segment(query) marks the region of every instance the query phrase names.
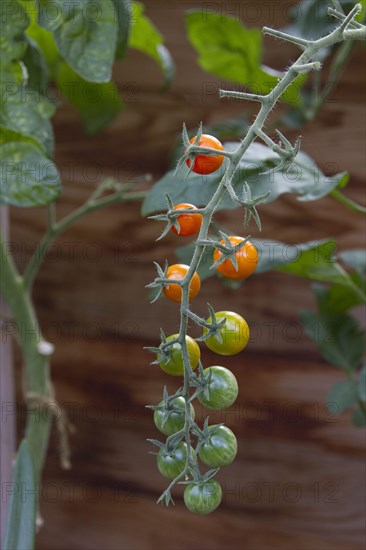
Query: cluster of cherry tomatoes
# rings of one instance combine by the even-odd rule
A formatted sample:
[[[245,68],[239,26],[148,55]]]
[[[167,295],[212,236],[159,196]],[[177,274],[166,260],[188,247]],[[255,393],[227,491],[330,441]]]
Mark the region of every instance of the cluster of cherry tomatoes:
[[[215,312],[215,322],[220,325],[217,331],[205,340],[206,346],[212,351],[223,356],[235,355],[245,348],[249,339],[249,327],[242,315],[229,311]],[[196,451],[201,461],[212,468],[216,468],[230,464],[235,458],[237,451],[237,442],[234,433],[227,427],[221,424],[207,427],[203,440],[196,450],[191,447],[191,457]],[[206,380],[206,391],[198,394],[198,400],[208,410],[218,410],[232,406],[238,396],[238,385],[234,374],[223,366],[212,366],[203,370],[203,375]],[[211,478],[205,481],[188,483],[184,492],[184,501],[188,509],[194,513],[205,514],[212,512],[221,503],[222,491],[218,482]],[[230,258],[217,265],[217,271],[225,277],[237,280],[246,278],[254,272],[258,261],[257,250],[253,244],[239,236],[230,236],[229,241],[234,247],[243,241],[243,246],[235,250],[236,267]],[[186,420],[186,402],[184,397],[180,396],[167,403],[162,401],[154,413],[154,422],[159,431],[168,436],[175,434],[184,428]],[[174,480],[185,470],[187,455],[187,443],[182,442],[171,452],[162,448],[157,455],[157,466],[162,475]],[[183,203],[175,205],[174,210],[192,210],[192,213],[184,213],[178,216],[179,230],[173,226],[172,230],[179,236],[189,236],[200,232],[203,217],[192,204]],[[171,347],[168,360],[160,360],[159,365],[164,372],[173,376],[184,376],[183,354],[179,343],[175,342]],[[219,168],[224,160],[223,156],[211,156],[197,155],[194,160],[193,171],[202,174],[212,173]],[[193,371],[198,367],[201,356],[200,347],[192,337],[186,335],[186,343],[190,365]],[[177,281],[184,279],[189,269],[189,265],[175,264],[168,268],[165,279]],[[182,289],[180,285],[172,282],[164,287],[163,291],[166,297],[175,302],[180,302],[182,298]],[[189,288],[189,300],[194,299],[199,292],[201,284],[197,271],[192,277]],[[211,136],[202,135],[199,145],[224,150],[220,142]],[[217,262],[222,255],[222,251],[215,247],[212,259]],[[196,413],[190,403],[190,415],[193,421]],[[178,334],[172,334],[165,341],[177,340]],[[206,321],[208,327],[213,320],[210,316]],[[203,335],[207,334],[207,328],[203,328]],[[190,166],[191,162],[188,158],[186,163]],[[220,245],[226,245],[223,240]]]

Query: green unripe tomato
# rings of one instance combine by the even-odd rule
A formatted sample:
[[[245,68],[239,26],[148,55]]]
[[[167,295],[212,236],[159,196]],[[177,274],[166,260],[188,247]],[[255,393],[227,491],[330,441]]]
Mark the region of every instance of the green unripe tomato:
[[[211,513],[218,507],[221,502],[222,496],[222,491],[221,487],[217,481],[213,479],[199,483],[194,483],[187,485],[184,494],[184,501],[187,508],[193,513],[201,515],[205,515]]]
[[[216,312],[216,318],[217,322],[226,319],[225,323],[219,330],[222,339],[221,343],[217,335],[210,336],[205,342],[208,348],[212,351],[218,354],[228,356],[234,355],[242,351],[248,343],[250,335],[249,326],[243,317],[236,313],[228,311]],[[209,317],[206,322],[211,324],[212,320],[211,317]],[[203,334],[207,334],[207,329],[203,329]]]
[[[203,393],[198,395],[198,400],[207,408],[213,410],[218,410],[230,407],[236,400],[238,393],[238,383],[233,373],[229,370],[220,366],[214,366],[204,369],[204,377],[210,380],[208,384],[208,397],[207,400]]]
[[[176,449],[172,452],[168,453],[168,451],[160,450],[157,456],[157,466],[159,470],[162,475],[168,478],[173,479],[180,475],[183,471],[185,467],[186,463],[187,453],[187,444],[184,442],[180,442]],[[191,447],[191,452],[194,453],[194,451]]]
[[[185,422],[185,399],[182,397],[177,397],[169,403],[167,411],[170,412],[164,423],[164,410],[155,409],[154,413],[154,422],[159,431],[168,436],[173,434],[183,429]],[[191,403],[190,405],[190,415],[193,420],[195,417],[195,412]],[[158,405],[162,406],[165,402],[163,401]]]
[[[213,468],[229,465],[235,459],[237,452],[237,441],[235,435],[228,427],[221,425],[213,425],[209,427],[209,436],[207,440],[199,449],[198,456],[207,465]]]
[[[158,363],[163,371],[173,376],[180,376],[184,375],[184,369],[183,356],[180,343],[174,343],[171,349],[171,356],[169,361]],[[189,359],[192,370],[196,369],[198,365],[200,358],[200,349],[196,341],[191,337],[187,335],[186,337],[186,341]],[[173,334],[167,338],[167,341],[170,341],[178,337],[178,334]],[[162,356],[158,353],[158,359]]]

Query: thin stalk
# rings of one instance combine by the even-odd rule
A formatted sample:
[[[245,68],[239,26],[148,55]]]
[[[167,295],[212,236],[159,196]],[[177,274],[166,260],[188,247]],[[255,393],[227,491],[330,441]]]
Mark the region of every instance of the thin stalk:
[[[88,199],[83,205],[66,216],[57,222],[50,223],[46,232],[40,242],[38,247],[27,266],[24,273],[24,281],[25,287],[30,289],[47,252],[48,247],[57,237],[78,220],[91,212],[116,203],[137,201],[143,199],[146,195],[146,191],[132,192],[126,194],[116,193],[107,196],[96,200],[93,198]]]
[[[39,352],[39,345],[43,340],[31,300],[27,291],[4,241],[0,234],[1,266],[1,291],[13,314],[18,328],[24,363],[26,392],[50,398],[50,372],[49,357]],[[29,405],[27,417],[26,433],[35,468],[36,480],[39,481],[46,453],[51,423],[51,415]]]
[[[366,215],[366,207],[364,207],[360,205],[351,199],[347,197],[342,193],[339,190],[335,189],[329,194],[335,199],[342,204],[355,212]]]

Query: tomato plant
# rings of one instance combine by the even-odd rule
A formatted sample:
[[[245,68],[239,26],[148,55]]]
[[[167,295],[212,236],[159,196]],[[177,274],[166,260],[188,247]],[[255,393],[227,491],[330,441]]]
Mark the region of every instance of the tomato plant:
[[[207,175],[217,171],[220,168],[224,161],[224,155],[208,155],[200,154],[195,157],[193,164],[192,171],[198,174]],[[202,134],[198,141],[198,147],[213,149],[217,151],[224,151],[224,148],[220,141],[215,137],[210,135]],[[195,144],[197,140],[197,136],[190,140],[190,144]],[[186,162],[189,168],[191,165],[191,159],[187,158]]]
[[[224,367],[203,368],[198,345],[187,333],[191,321],[204,330],[201,338],[211,350],[222,355],[232,355],[243,350],[249,341],[249,326],[239,314],[228,311],[216,313],[209,305],[209,318],[201,318],[190,309],[190,302],[200,290],[199,268],[206,248],[213,247],[214,263],[211,267],[228,279],[241,280],[252,274],[257,263],[256,246],[246,238],[222,235],[217,239],[208,235],[218,208],[244,207],[245,211],[244,228],[253,219],[260,231],[261,224],[258,207],[288,191],[304,200],[313,200],[329,194],[355,212],[364,213],[365,209],[340,192],[347,182],[347,174],[323,177],[321,187],[316,180],[317,168],[308,157],[300,152],[300,139],[293,144],[278,130],[275,142],[266,123],[277,102],[284,101],[294,108],[281,120],[296,126],[296,122],[311,120],[329,93],[315,76],[312,99],[305,91],[299,100],[289,101],[285,96],[287,91],[321,69],[321,62],[337,43],[342,48],[331,64],[329,82],[334,86],[354,40],[364,39],[365,27],[362,23],[364,2],[343,13],[341,3],[337,1],[330,13],[337,22],[319,33],[288,33],[265,28],[266,33],[300,47],[301,54],[284,73],[269,71],[259,65],[261,46],[257,39],[251,41],[251,66],[243,80],[259,74],[259,93],[220,90],[221,97],[258,102],[261,109],[251,125],[241,130],[240,143],[222,145],[218,138],[204,133],[201,125],[192,139],[184,126],[182,137],[184,152],[179,162],[176,180],[168,189],[168,212],[160,216],[180,237],[198,233],[188,264],[177,264],[159,272],[154,285],[171,300],[180,304],[180,332],[166,339],[155,349],[157,361],[165,372],[183,377],[183,384],[173,396],[166,395],[154,412],[154,419],[159,430],[168,436],[166,443],[159,442],[158,468],[174,480],[159,500],[171,503],[171,489],[176,482],[190,478],[184,496],[186,506],[195,513],[208,513],[217,507],[221,499],[221,487],[212,478],[216,472],[201,473],[190,437],[196,437],[203,458],[218,465],[217,440],[232,442],[221,462],[228,464],[235,445],[227,431],[215,426],[201,430],[196,422],[191,402],[195,397],[212,411],[235,402],[238,391],[235,376]],[[25,398],[28,410],[26,433],[15,459],[14,484],[39,486],[50,430],[50,414],[36,420],[34,405],[55,413],[60,439],[60,457],[63,468],[70,468],[69,424],[65,413],[57,402],[50,379],[50,359],[55,348],[45,339],[37,318],[32,297],[32,287],[49,245],[76,221],[88,213],[108,205],[143,199],[147,193],[132,191],[133,184],[122,184],[107,180],[101,183],[79,208],[62,218],[56,216],[55,203],[61,192],[61,176],[54,160],[54,137],[50,121],[58,105],[47,96],[47,84],[54,81],[63,95],[79,110],[87,132],[92,134],[103,128],[122,108],[122,99],[111,79],[113,60],[125,56],[127,46],[143,51],[157,61],[168,84],[174,72],[172,62],[161,36],[143,13],[143,5],[135,3],[134,19],[129,17],[129,2],[97,2],[101,17],[91,22],[79,2],[72,3],[75,11],[67,12],[69,2],[59,2],[56,13],[48,0],[40,2],[12,0],[6,4],[3,15],[4,33],[1,74],[1,204],[25,207],[47,206],[47,227],[38,248],[23,272],[15,265],[8,241],[1,237],[2,291],[17,324],[24,362]],[[313,271],[306,260],[286,265],[286,271],[301,275],[316,272],[316,278],[330,284],[315,287],[318,312],[302,312],[302,319],[309,332],[315,323],[332,336],[332,344],[321,342],[320,347],[324,357],[343,369],[348,379],[333,387],[328,397],[344,408],[354,406],[355,425],[366,424],[365,387],[366,368],[361,366],[363,347],[360,325],[347,312],[349,308],[364,303],[364,262],[355,250],[343,255],[342,261],[350,268],[347,273],[338,262]],[[17,548],[18,526],[26,531],[24,547],[33,547],[37,496],[33,496],[24,507],[19,494],[12,501],[4,549]],[[238,76],[236,63],[209,63],[211,54],[220,59],[217,48],[208,46],[209,34],[198,31],[203,19],[198,13],[187,14],[190,40],[199,51],[203,46],[201,65],[215,68],[217,76]],[[96,101],[85,101],[81,94],[70,92],[69,82],[84,87],[90,84]],[[225,18],[231,37],[233,28],[244,44],[250,32],[231,19]],[[251,186],[237,176],[254,161],[259,161],[251,172],[256,182]],[[287,175],[293,175],[298,168],[305,168],[304,178],[297,187]],[[209,18],[220,30],[222,40],[227,30],[218,25],[215,13]],[[192,202],[174,205],[173,194]],[[277,173],[273,182],[269,180],[267,167]],[[235,59],[238,53],[232,50],[226,59]],[[216,440],[206,431],[222,434]],[[277,267],[284,270],[284,263],[277,259]],[[252,89],[254,82],[242,82]],[[34,341],[24,336],[34,334]],[[204,205],[198,209],[192,203]]]
[[[212,512],[221,502],[221,487],[214,479],[215,469],[202,474],[195,453],[190,452],[192,437],[198,438],[196,449],[203,462],[215,468],[231,463],[237,451],[236,435],[224,426],[209,426],[206,419],[203,431],[191,417],[188,405],[195,397],[206,409],[213,410],[230,407],[238,396],[238,385],[234,374],[223,365],[204,368],[200,359],[197,370],[192,372],[185,340],[191,321],[202,329],[201,339],[211,351],[223,356],[230,356],[242,352],[248,344],[250,335],[248,323],[240,314],[229,310],[217,312],[208,304],[209,316],[205,319],[193,312],[190,305],[192,294],[191,284],[194,280],[207,247],[213,249],[213,264],[209,267],[226,278],[239,281],[252,275],[259,263],[256,241],[220,232],[220,240],[209,234],[216,211],[220,208],[244,207],[245,211],[244,228],[253,220],[260,231],[261,222],[258,210],[260,205],[276,198],[286,192],[296,193],[304,200],[314,200],[314,195],[323,196],[342,182],[344,175],[340,174],[327,180],[327,191],[321,190],[314,176],[316,168],[300,150],[300,138],[292,144],[281,132],[277,130],[278,143],[273,140],[266,127],[267,118],[279,100],[284,100],[285,92],[300,79],[304,81],[308,72],[321,70],[318,52],[347,39],[347,32],[360,38],[364,31],[361,24],[351,23],[361,11],[359,4],[347,15],[336,14],[342,22],[340,27],[329,31],[327,35],[311,41],[266,27],[264,32],[299,46],[303,52],[285,73],[274,76],[267,94],[220,90],[220,97],[258,102],[260,106],[259,113],[246,129],[244,138],[238,143],[221,144],[216,138],[203,133],[202,124],[193,138],[189,136],[184,124],[182,136],[182,155],[178,161],[177,168],[157,183],[144,202],[143,213],[161,211],[162,188],[168,203],[167,213],[151,216],[160,221],[165,221],[167,225],[159,238],[164,237],[170,229],[178,225],[179,211],[174,205],[174,200],[183,195],[188,204],[200,204],[199,213],[202,217],[196,241],[191,247],[183,247],[188,262],[184,264],[184,274],[178,274],[175,280],[184,280],[184,284],[178,285],[170,298],[180,303],[180,328],[177,338],[182,347],[184,383],[172,396],[166,395],[165,400],[172,397],[185,397],[186,421],[182,429],[169,437],[166,444],[151,439],[153,445],[177,445],[184,440],[187,445],[186,466],[162,494],[157,502],[172,503],[171,490],[176,483],[185,483],[184,501],[190,511],[200,514]],[[158,275],[148,286],[156,291],[154,301],[173,284],[170,269],[164,270],[156,263]],[[200,14],[190,13],[188,17],[189,23],[203,32],[194,35],[194,46],[202,49],[202,63],[211,62],[210,53],[204,50],[203,30]],[[306,185],[295,185],[285,177],[288,172],[300,167],[303,175],[305,165],[311,175]],[[163,336],[160,346],[147,348],[158,355],[157,363],[163,361],[159,353],[168,351],[169,344]],[[250,185],[240,176],[250,168],[257,177],[254,184]],[[229,32],[235,27],[244,39],[246,33],[238,23],[227,18]],[[271,179],[271,171],[278,173],[278,178]],[[282,259],[275,258],[281,268],[284,263]],[[258,161],[258,165],[252,168],[251,161]],[[265,145],[253,143],[257,139],[261,140]],[[312,248],[303,246],[305,252]],[[222,165],[223,173],[217,173]],[[217,25],[217,16],[212,18]],[[224,35],[226,29],[219,29]]]

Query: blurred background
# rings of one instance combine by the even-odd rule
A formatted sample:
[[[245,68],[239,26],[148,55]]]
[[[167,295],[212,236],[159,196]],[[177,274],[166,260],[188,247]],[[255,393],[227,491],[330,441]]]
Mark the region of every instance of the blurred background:
[[[239,312],[258,329],[246,351],[221,363],[233,370],[239,384],[239,399],[232,408],[212,416],[211,421],[225,422],[238,436],[239,451],[236,461],[218,474],[224,494],[222,507],[208,517],[192,516],[183,505],[180,488],[174,489],[175,507],[167,508],[154,504],[167,484],[158,472],[146,438],[159,437],[146,404],[154,404],[161,400],[163,385],[175,390],[178,384],[150,363],[152,356],[142,348],[159,342],[159,327],[172,334],[178,327],[178,307],[162,299],[151,306],[145,285],[155,277],[152,261],[173,260],[177,239],[173,234],[157,244],[161,226],[140,216],[140,203],[113,206],[84,218],[60,238],[50,250],[35,287],[35,299],[45,337],[56,345],[52,374],[58,399],[68,412],[76,431],[71,437],[72,469],[64,472],[59,465],[57,431],[54,427],[41,493],[44,524],[37,541],[38,550],[116,549],[143,550],[245,548],[252,550],[360,550],[364,548],[364,431],[353,427],[348,412],[335,416],[326,409],[325,396],[331,385],[344,378],[339,370],[328,365],[305,333],[297,315],[300,309],[315,307],[309,281],[276,272],[254,275],[237,291],[226,288],[214,277],[205,282],[193,305],[196,312],[205,315],[207,301],[218,311],[225,309]],[[219,100],[216,91],[223,81],[200,70],[184,27],[184,13],[198,2],[145,1],[146,12],[163,35],[176,64],[176,77],[170,90],[161,94],[162,77],[155,63],[138,52],[131,50],[123,63],[115,64],[115,75],[127,108],[99,135],[87,138],[75,110],[65,102],[55,116],[56,160],[65,184],[57,215],[65,215],[84,201],[101,177],[111,176],[121,182],[149,173],[155,182],[168,168],[172,149],[184,121],[191,130],[200,123],[215,124],[244,115],[253,116],[255,105]],[[344,75],[316,119],[304,127],[302,149],[316,161],[324,172],[349,171],[351,176],[347,195],[362,203],[365,172],[365,61],[363,45],[355,47]],[[274,203],[261,207],[262,237],[292,243],[334,237],[341,249],[363,247],[365,227],[361,218],[330,198],[303,204],[287,194]],[[46,224],[46,210],[11,208],[12,239],[19,267],[26,264]],[[295,2],[219,3],[231,16],[234,9],[245,25],[283,27],[287,22],[287,9]],[[281,70],[296,56],[296,49],[275,39],[265,38],[264,63]],[[237,210],[220,213],[217,219],[236,234],[242,234],[243,211]],[[202,359],[205,365],[217,364],[217,358],[205,348]],[[21,378],[19,351],[15,351],[18,382]],[[299,132],[295,129],[285,134],[293,140]],[[259,237],[258,230],[252,225],[251,235]],[[19,414],[19,430],[25,420]]]

